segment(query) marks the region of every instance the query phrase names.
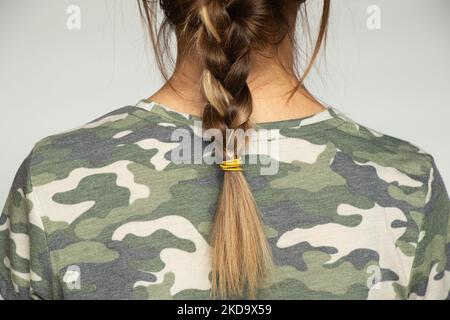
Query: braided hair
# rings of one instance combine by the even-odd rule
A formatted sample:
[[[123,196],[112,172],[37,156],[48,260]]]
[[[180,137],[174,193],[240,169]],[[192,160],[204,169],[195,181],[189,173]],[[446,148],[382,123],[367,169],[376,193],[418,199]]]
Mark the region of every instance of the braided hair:
[[[251,119],[253,108],[252,95],[247,82],[251,66],[251,54],[270,46],[276,46],[296,29],[289,22],[288,16],[292,13],[292,9],[298,10],[306,0],[160,0],[159,3],[164,13],[164,19],[158,29],[156,1],[140,0],[141,11],[149,25],[149,30],[160,68],[165,70],[164,51],[169,48],[167,27],[172,28],[176,32],[180,58],[186,55],[195,56],[203,70],[201,77],[202,91],[207,102],[203,112],[203,129],[219,129],[224,137],[223,151],[219,156],[225,161],[237,159],[241,156],[242,149],[236,148],[235,136],[228,140],[227,130],[246,130],[252,128]],[[269,277],[272,263],[271,252],[264,232],[262,219],[249,186],[241,170],[225,170],[222,191],[218,200],[211,237],[212,295],[219,298],[255,298],[258,290]],[[316,57],[326,33],[330,1],[324,0],[323,17],[316,47],[309,69]]]

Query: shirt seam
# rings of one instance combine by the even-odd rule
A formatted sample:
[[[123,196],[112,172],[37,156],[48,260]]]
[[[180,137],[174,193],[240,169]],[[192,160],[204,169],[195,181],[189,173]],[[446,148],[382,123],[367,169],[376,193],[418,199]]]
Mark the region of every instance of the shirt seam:
[[[432,167],[433,169],[433,165],[432,163],[430,169],[428,172],[427,177],[426,192],[424,192],[424,199],[423,212],[424,218],[423,218],[421,223],[418,227],[418,234],[416,242],[415,241],[416,245],[414,249],[414,254],[412,260],[411,266],[408,274],[407,273],[408,278],[406,290],[407,290],[406,295],[406,299],[410,301],[411,289],[411,278],[414,267],[414,262],[415,264],[416,258],[417,250],[419,246],[419,241],[422,231],[423,226],[425,221],[425,209],[427,204],[426,201],[427,195],[431,188],[430,181],[433,177],[431,173]]]
[[[303,136],[309,136],[315,133],[320,132],[325,132],[329,130],[336,129],[342,126],[348,122],[342,119],[338,119],[342,123],[338,123],[328,128],[321,130],[314,130],[314,131],[303,134]],[[174,119],[164,115],[154,113],[154,112],[140,108],[145,111],[151,112],[155,115],[160,117],[166,120],[183,124],[190,126],[185,122],[180,120]],[[282,138],[277,138],[265,140],[256,140],[259,141],[273,141],[280,140],[293,139],[297,138],[301,139],[301,137],[280,137]],[[132,115],[139,119],[143,121],[148,121],[148,120],[135,114],[135,111],[130,114]],[[338,118],[332,118],[328,120],[334,119]],[[310,124],[313,125],[315,124]]]
[[[42,225],[48,257],[49,265],[51,273],[51,279],[49,279],[51,285],[50,289],[51,299],[55,298],[54,297],[54,280],[56,273],[55,274],[54,264],[52,260],[51,251],[49,245],[48,236],[46,230],[47,229],[45,223],[42,218],[41,214],[42,208],[41,204],[35,192],[34,185],[32,180],[31,167],[31,161],[33,158],[37,143],[36,143],[31,152],[30,157],[30,163],[27,167],[27,173],[29,182],[32,189],[31,195],[33,196],[33,204],[36,208],[35,212],[38,215]]]

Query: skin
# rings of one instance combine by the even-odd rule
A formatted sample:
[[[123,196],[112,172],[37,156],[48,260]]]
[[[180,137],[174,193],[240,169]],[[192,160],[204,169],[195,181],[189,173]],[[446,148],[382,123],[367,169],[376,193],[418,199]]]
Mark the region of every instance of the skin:
[[[324,111],[325,107],[316,100],[303,88],[298,88],[289,100],[290,94],[299,81],[294,72],[294,47],[287,37],[277,48],[270,48],[258,53],[252,53],[251,60],[251,67],[247,83],[252,94],[253,102],[253,112],[251,118],[252,123],[261,123],[279,121],[307,117]],[[167,106],[177,111],[201,117],[206,102],[201,93],[200,81],[201,69],[193,56],[179,56],[173,74],[165,84],[148,99]]]

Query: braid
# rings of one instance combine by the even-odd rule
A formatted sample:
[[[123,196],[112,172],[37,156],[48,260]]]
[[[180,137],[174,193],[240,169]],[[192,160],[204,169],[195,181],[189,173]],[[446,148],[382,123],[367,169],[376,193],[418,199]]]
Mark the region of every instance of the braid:
[[[223,1],[213,0],[201,7],[200,16],[203,23],[201,27],[198,42],[198,48],[202,56],[205,68],[203,74],[203,86],[206,97],[209,102],[204,111],[205,127],[210,128],[222,127],[220,123],[209,122],[209,120],[221,122],[229,129],[246,129],[250,128],[249,121],[252,111],[252,103],[251,94],[246,81],[249,73],[251,34],[230,16]],[[214,21],[209,17],[214,15]]]
[[[208,103],[205,107],[203,117],[204,127],[220,129],[226,138],[226,129],[241,129],[246,130],[251,127],[250,118],[252,111],[252,97],[247,82],[250,66],[250,50],[254,35],[242,22],[250,23],[251,10],[242,10],[249,16],[245,18],[231,15],[240,11],[238,7],[247,1],[233,1],[211,0],[206,2],[199,8],[199,16],[201,23],[197,40],[197,50],[201,55],[204,65],[202,80],[203,90]],[[270,254],[261,219],[249,186],[242,172],[238,171],[229,172],[225,171],[223,187],[217,207],[211,239],[213,248],[212,259],[212,271],[213,295],[224,297],[243,297],[245,289],[249,297],[255,297],[257,288],[266,277]],[[225,154],[220,157],[225,158],[241,157],[234,148],[231,157],[228,143],[235,140],[223,142]]]
[[[241,169],[240,158],[242,149],[235,147],[237,131],[251,128],[251,117],[253,109],[252,96],[247,83],[251,63],[250,54],[266,47],[277,48],[287,36],[295,47],[294,27],[291,21],[303,6],[306,20],[305,0],[139,0],[141,13],[148,24],[150,38],[153,44],[159,67],[167,81],[164,54],[170,54],[169,31],[175,31],[178,45],[178,58],[182,59],[186,56],[198,57],[202,70],[202,90],[207,102],[203,114],[203,124],[205,129],[219,129],[224,137],[223,150],[217,150],[222,161],[221,167],[224,171],[223,188],[217,204],[215,219],[211,235],[212,253],[212,294],[221,298],[244,297],[255,298],[258,289],[270,273],[271,255],[263,227],[263,222],[257,208],[250,188]],[[330,0],[324,0],[321,24],[313,54],[303,76],[299,79],[300,85],[311,69],[327,34],[327,23],[330,10]],[[158,4],[166,15],[160,24],[158,18]],[[229,128],[235,135],[227,136]],[[231,153],[229,143],[234,147]]]

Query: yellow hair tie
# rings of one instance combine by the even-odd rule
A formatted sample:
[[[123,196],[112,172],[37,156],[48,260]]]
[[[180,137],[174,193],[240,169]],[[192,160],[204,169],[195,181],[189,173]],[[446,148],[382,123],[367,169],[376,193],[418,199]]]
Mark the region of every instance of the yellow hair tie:
[[[221,169],[226,172],[238,171],[242,171],[243,170],[242,167],[241,159],[239,158],[235,159],[233,159],[224,161],[222,164],[220,164]]]

